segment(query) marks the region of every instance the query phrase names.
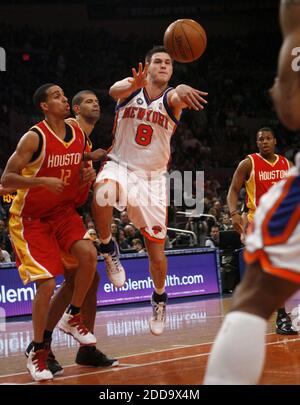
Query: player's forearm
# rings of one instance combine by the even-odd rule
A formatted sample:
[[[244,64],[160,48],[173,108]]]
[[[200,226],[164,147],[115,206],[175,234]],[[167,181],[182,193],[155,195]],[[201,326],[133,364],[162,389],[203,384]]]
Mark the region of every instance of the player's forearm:
[[[281,27],[284,37],[293,31],[299,29],[300,19],[300,0],[281,0],[280,9],[280,23]]]
[[[231,212],[237,211],[238,197],[238,193],[237,193],[233,190],[229,190],[227,197],[227,202],[230,214]]]
[[[4,185],[0,184],[0,196],[2,196],[8,194],[13,193],[17,190],[13,188],[6,188],[2,186]]]
[[[45,178],[41,177],[25,177],[16,173],[7,173],[3,175],[1,179],[1,183],[4,188],[8,188],[16,190],[17,189],[23,189],[37,187],[46,185],[45,184]]]
[[[127,78],[117,82],[110,88],[109,92],[110,96],[116,100],[128,98],[135,90],[137,90],[133,84]]]
[[[94,159],[93,158],[92,152],[84,152],[83,157],[83,161],[86,162]]]
[[[180,88],[181,84],[174,89],[174,90],[170,98],[169,104],[173,107],[179,109],[183,109],[189,106],[182,100],[180,93]]]

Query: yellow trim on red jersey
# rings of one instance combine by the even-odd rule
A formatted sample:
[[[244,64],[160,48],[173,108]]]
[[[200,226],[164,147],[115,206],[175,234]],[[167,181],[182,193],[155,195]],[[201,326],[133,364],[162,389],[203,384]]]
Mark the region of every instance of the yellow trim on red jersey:
[[[72,138],[70,141],[66,142],[59,137],[51,128],[46,121],[47,120],[43,120],[44,125],[45,125],[51,134],[62,143],[65,147],[65,148],[69,148],[71,144],[75,141],[76,137],[75,131],[73,126],[65,121],[65,124],[69,126],[71,128],[72,132]],[[79,125],[78,124],[78,128],[83,132]]]
[[[25,285],[30,281],[34,281],[40,279],[51,278],[54,276],[48,272],[46,268],[39,263],[32,257],[29,249],[28,244],[24,237],[24,229],[22,219],[22,217],[15,215],[11,215],[9,223],[9,230],[17,256],[19,257],[22,264],[18,267],[19,273],[22,280]]]

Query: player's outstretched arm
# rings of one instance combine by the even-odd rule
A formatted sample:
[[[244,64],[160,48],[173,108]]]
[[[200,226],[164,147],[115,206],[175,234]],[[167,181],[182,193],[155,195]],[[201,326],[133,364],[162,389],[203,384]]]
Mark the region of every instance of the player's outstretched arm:
[[[96,162],[103,159],[107,156],[107,151],[103,149],[99,148],[95,150],[90,152],[84,152],[83,161],[91,161]]]
[[[132,72],[133,76],[132,77],[128,77],[122,80],[117,82],[110,88],[109,93],[111,97],[117,101],[121,101],[125,99],[131,95],[135,91],[146,86],[147,84],[147,80],[148,64],[146,63],[144,68],[142,63],[139,63],[139,66],[137,72],[135,68],[132,68]]]
[[[39,137],[35,132],[29,131],[21,138],[17,146],[16,150],[9,159],[2,175],[1,179],[1,183],[4,188],[23,189],[41,186],[45,187],[54,193],[60,193],[64,188],[64,184],[61,179],[49,177],[25,177],[20,174],[23,168],[31,161],[33,154],[37,151],[39,143]]]

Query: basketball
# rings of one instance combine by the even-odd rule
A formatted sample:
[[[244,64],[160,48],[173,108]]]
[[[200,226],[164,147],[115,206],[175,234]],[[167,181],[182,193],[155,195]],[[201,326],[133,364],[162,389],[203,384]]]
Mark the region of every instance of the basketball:
[[[207,42],[206,32],[200,24],[191,19],[179,19],[168,26],[164,35],[164,47],[170,55],[175,61],[183,63],[192,62],[198,59],[202,55],[206,48]]]

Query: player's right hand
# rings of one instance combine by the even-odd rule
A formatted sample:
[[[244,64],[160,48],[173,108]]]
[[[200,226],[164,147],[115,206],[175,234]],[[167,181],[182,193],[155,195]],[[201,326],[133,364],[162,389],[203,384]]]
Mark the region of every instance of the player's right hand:
[[[64,181],[60,179],[55,177],[47,177],[43,178],[43,186],[45,187],[51,192],[55,194],[59,194],[63,192],[65,187]]]
[[[209,94],[206,92],[204,92],[196,89],[190,86],[183,84],[177,86],[175,90],[178,96],[185,104],[188,108],[198,111],[203,110],[205,105],[207,104],[207,100],[206,100],[201,96],[206,96]]]
[[[80,183],[81,185],[85,185],[94,181],[96,177],[96,173],[93,167],[89,166],[87,167],[85,167],[81,168],[80,175]]]
[[[16,190],[12,188],[6,188],[1,185],[3,184],[0,184],[0,196],[3,196],[7,194],[14,193]]]
[[[133,77],[128,79],[131,84],[133,91],[137,90],[137,89],[145,87],[147,84],[147,74],[149,65],[150,64],[146,63],[144,68],[143,69],[143,65],[140,61],[139,65],[138,70],[137,72],[135,68],[132,68],[132,71]]]

